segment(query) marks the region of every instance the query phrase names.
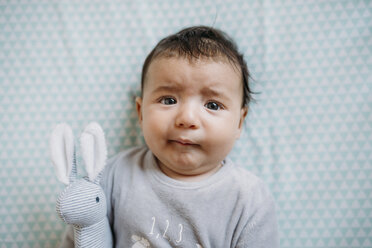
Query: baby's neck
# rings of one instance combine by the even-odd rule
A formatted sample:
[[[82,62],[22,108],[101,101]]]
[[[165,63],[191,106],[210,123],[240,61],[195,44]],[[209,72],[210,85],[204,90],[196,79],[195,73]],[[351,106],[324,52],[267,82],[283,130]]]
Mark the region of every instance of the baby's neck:
[[[204,180],[208,178],[213,175],[220,170],[223,165],[223,161],[217,166],[211,170],[208,171],[203,173],[197,174],[182,174],[172,170],[165,166],[159,161],[157,161],[158,166],[160,169],[162,173],[171,178],[179,181],[188,182],[199,182]]]

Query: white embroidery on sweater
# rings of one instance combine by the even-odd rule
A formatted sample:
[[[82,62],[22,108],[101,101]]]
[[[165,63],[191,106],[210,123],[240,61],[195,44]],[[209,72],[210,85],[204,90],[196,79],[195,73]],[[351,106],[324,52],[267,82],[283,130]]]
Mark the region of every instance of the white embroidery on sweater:
[[[131,239],[132,239],[133,242],[135,242],[133,246],[131,247],[134,248],[150,248],[150,244],[148,240],[142,237],[140,237],[136,235],[132,235]]]
[[[155,233],[155,227],[157,224],[157,220],[155,216],[154,216],[151,218],[152,222],[151,228],[149,234],[149,235],[153,236],[157,239],[162,238],[168,240],[169,242],[173,242],[172,241],[169,236],[166,235],[171,227],[171,224],[169,220],[165,220],[164,231],[161,232],[163,233]],[[178,235],[177,240],[173,241],[174,242],[177,244],[179,244],[182,242],[183,238],[183,226],[182,224],[178,224]]]

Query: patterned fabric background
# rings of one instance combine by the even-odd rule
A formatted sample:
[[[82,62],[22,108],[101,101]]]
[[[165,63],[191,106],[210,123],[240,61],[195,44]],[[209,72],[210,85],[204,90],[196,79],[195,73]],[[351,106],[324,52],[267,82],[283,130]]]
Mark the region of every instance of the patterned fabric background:
[[[372,0],[341,1],[271,0],[145,1],[72,1],[0,0],[0,244],[0,248],[33,247],[57,247],[64,227],[55,212],[55,200],[62,186],[57,180],[49,158],[48,141],[50,131],[59,122],[70,123],[77,137],[86,124],[94,120],[102,125],[107,137],[110,156],[122,149],[142,143],[136,117],[133,100],[139,89],[140,70],[145,57],[159,39],[184,27],[197,24],[211,25],[223,29],[234,38],[245,55],[255,81],[253,85],[254,90],[260,92],[251,107],[244,134],[231,154],[233,160],[262,177],[270,187],[277,202],[281,243],[281,247],[372,247]]]

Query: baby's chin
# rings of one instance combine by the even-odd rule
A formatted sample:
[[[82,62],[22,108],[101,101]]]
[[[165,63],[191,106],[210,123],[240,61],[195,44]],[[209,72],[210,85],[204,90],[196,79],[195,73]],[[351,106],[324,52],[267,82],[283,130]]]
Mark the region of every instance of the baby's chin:
[[[210,166],[190,166],[190,163],[185,163],[188,165],[183,167],[178,165],[177,167],[168,164],[162,163],[162,162],[158,160],[158,165],[161,171],[166,175],[171,178],[176,180],[183,181],[192,182],[201,181],[209,177],[218,171],[222,166],[222,162],[216,165]]]

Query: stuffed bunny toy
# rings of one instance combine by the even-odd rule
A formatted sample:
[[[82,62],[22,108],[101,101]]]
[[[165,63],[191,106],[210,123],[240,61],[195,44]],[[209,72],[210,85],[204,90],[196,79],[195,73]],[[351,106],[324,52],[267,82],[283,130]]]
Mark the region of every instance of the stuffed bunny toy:
[[[88,125],[83,132],[80,139],[82,158],[83,158],[88,176],[80,179],[77,179],[76,156],[73,133],[70,127],[66,124],[60,124],[56,126],[51,135],[50,140],[50,149],[52,161],[55,167],[58,179],[67,186],[57,199],[56,210],[59,216],[65,223],[73,226],[74,230],[75,247],[81,248],[90,247],[108,248],[113,246],[111,229],[107,217],[107,211],[106,198],[103,190],[99,184],[101,173],[106,164],[107,152],[104,134],[99,124],[93,122]]]

